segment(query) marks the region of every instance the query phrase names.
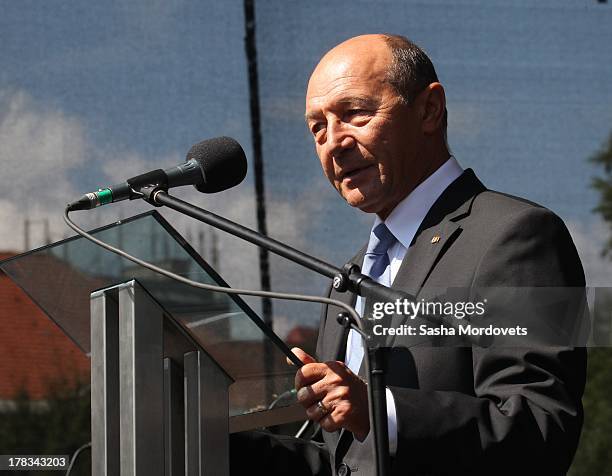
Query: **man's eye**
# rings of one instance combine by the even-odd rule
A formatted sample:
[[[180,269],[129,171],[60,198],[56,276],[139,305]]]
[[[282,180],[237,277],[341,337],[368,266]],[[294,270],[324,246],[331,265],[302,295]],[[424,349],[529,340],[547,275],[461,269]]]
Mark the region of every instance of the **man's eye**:
[[[354,108],[355,109],[350,109],[345,112],[345,121],[349,121],[353,119],[360,119],[365,117],[368,115],[368,111],[364,109]]]
[[[317,135],[324,127],[324,124],[320,122],[319,123],[315,123],[315,124],[311,126],[311,131],[313,135]]]

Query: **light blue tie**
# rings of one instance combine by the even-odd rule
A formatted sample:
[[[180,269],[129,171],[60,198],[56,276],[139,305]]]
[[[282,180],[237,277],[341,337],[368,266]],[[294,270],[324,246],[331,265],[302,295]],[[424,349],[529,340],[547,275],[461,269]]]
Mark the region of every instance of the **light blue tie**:
[[[391,284],[387,276],[383,276],[390,263],[388,252],[389,248],[395,244],[397,240],[384,223],[381,223],[372,230],[366,253],[363,262],[362,273],[372,278],[381,284],[388,286]],[[350,352],[347,353],[348,358],[346,364],[354,373],[358,373],[364,356],[364,348],[360,337],[354,330],[350,330]],[[360,296],[355,306],[359,309],[363,306],[363,302]]]
[[[378,280],[390,264],[390,260],[388,254],[389,249],[397,240],[384,223],[381,223],[373,229],[364,259],[362,273],[369,276],[374,279]]]

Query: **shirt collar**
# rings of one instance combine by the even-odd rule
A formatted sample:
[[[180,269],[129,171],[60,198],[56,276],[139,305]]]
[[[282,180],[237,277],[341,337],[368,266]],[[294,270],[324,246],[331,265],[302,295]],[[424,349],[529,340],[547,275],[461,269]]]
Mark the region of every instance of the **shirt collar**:
[[[426,215],[435,202],[448,186],[462,174],[463,170],[455,158],[451,155],[448,160],[418,186],[394,208],[384,222],[400,243],[407,249]],[[372,229],[383,221],[376,216]]]

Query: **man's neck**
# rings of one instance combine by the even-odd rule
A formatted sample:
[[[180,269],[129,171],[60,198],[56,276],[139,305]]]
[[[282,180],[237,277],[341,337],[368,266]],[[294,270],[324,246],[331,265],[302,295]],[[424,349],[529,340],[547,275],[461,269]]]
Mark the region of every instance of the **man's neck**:
[[[405,199],[417,188],[443,165],[451,156],[450,152],[445,147],[442,154],[438,154],[434,160],[429,161],[429,166],[427,167],[414,185],[394,203],[389,207],[377,213],[378,217],[383,221],[390,215],[397,205]]]

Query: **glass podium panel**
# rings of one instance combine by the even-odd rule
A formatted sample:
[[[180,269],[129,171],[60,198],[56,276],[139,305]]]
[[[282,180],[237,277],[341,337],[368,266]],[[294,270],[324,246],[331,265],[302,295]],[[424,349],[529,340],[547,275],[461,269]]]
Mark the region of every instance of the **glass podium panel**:
[[[235,381],[230,390],[230,417],[295,403],[294,395],[288,392],[293,388],[295,369],[286,364],[284,353],[264,333],[253,321],[261,320],[240,297],[197,289],[155,273],[104,249],[81,237],[74,237],[0,262],[0,268],[29,295],[38,306],[86,353],[90,353],[90,293],[135,278],[155,299],[170,314],[187,329],[192,336],[224,369]],[[131,254],[182,276],[205,283],[227,286],[224,281],[155,210],[93,231],[96,237]]]

